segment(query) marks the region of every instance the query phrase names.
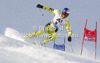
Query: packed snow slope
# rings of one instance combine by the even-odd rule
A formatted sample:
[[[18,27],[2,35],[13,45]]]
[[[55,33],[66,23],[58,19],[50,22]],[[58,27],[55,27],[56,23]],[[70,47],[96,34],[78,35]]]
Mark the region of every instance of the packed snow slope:
[[[57,50],[51,49],[46,47],[35,45],[29,42],[24,42],[26,41],[21,40],[21,38],[18,38],[20,33],[17,31],[13,29],[9,28],[7,28],[6,32],[5,30],[5,35],[0,35],[0,63],[100,63],[100,61],[93,59],[91,59],[84,57],[74,54],[70,53]]]

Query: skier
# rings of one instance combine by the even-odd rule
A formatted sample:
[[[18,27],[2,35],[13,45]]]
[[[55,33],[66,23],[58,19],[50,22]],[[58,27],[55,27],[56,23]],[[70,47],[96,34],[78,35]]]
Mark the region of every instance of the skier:
[[[55,16],[52,20],[52,21],[47,24],[46,23],[45,30],[46,31],[41,31],[40,29],[40,31],[28,34],[26,38],[32,38],[36,36],[41,35],[45,33],[46,33],[50,36],[49,37],[45,39],[41,42],[40,41],[40,45],[43,45],[48,43],[49,41],[54,40],[58,37],[57,33],[56,33],[58,30],[60,26],[66,26],[66,28],[68,32],[68,41],[71,42],[72,32],[70,29],[70,25],[71,25],[69,20],[67,18],[69,14],[69,9],[68,8],[64,8],[62,11],[62,13],[60,10],[51,8],[49,7],[38,4],[36,7],[39,8],[52,12],[54,15],[55,13]]]

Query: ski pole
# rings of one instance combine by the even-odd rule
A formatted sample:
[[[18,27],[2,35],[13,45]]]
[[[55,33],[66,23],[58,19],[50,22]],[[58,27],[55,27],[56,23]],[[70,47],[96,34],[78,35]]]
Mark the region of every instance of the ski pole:
[[[43,17],[44,15],[44,14],[41,9],[39,9],[42,15]]]
[[[70,44],[71,48],[73,52],[74,54],[74,52],[71,42]]]

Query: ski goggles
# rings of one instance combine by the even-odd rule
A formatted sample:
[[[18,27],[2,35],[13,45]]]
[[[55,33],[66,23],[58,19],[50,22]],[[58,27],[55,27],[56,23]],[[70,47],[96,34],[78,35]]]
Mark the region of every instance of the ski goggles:
[[[62,12],[62,16],[63,14],[66,18],[69,14],[69,13]]]

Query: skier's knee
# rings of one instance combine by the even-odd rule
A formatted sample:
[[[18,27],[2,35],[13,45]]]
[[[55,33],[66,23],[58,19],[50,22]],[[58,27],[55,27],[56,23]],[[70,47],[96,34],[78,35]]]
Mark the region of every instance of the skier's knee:
[[[51,38],[51,40],[54,40],[59,36],[55,33],[54,33]]]

